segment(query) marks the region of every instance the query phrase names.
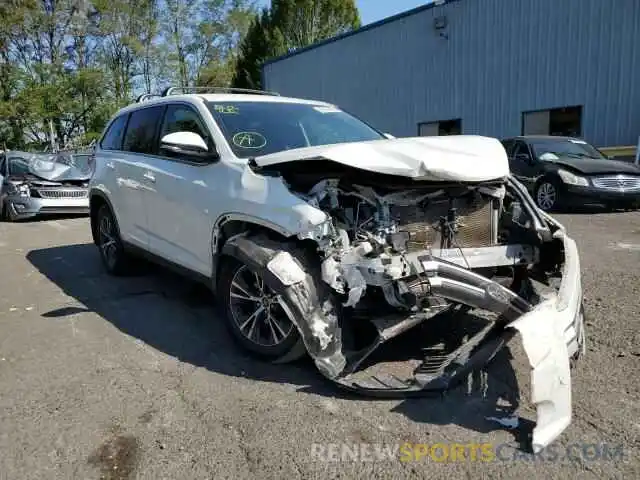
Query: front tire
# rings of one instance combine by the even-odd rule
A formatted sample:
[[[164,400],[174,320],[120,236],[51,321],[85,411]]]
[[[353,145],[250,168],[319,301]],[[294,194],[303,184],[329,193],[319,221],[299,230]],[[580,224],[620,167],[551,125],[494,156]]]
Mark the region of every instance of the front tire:
[[[301,337],[296,327],[278,301],[278,297],[264,282],[260,274],[238,260],[227,257],[222,265],[218,284],[218,298],[229,330],[238,344],[254,356],[264,360],[285,362],[296,360],[306,353]]]
[[[543,211],[548,212],[558,209],[560,204],[560,186],[557,181],[550,179],[543,179],[536,187],[534,193],[534,198],[537,206]]]
[[[120,237],[119,228],[112,212],[107,204],[101,206],[96,217],[97,226],[97,244],[103,264],[109,274],[118,276],[123,275],[129,272],[130,260],[125,251]]]
[[[16,220],[15,216],[11,207],[9,204],[10,203],[6,201],[2,203],[0,211],[0,220],[6,222],[15,222]]]

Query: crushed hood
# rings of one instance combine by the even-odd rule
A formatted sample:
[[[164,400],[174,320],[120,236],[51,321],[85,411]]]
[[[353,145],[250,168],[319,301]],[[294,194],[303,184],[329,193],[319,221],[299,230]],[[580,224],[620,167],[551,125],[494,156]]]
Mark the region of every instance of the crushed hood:
[[[42,180],[58,182],[69,181],[85,181],[90,179],[93,173],[93,168],[89,161],[89,154],[73,154],[69,153],[47,154],[12,151],[5,154],[9,164],[10,176],[21,176],[30,175]],[[12,168],[19,171],[18,174],[11,172]]]
[[[256,164],[262,168],[285,163],[304,161],[329,160],[351,167],[377,173],[407,177],[418,180],[480,182],[503,178],[509,175],[509,165],[505,150],[497,139],[479,136],[459,135],[461,136],[401,138],[318,146],[283,151],[255,158]]]

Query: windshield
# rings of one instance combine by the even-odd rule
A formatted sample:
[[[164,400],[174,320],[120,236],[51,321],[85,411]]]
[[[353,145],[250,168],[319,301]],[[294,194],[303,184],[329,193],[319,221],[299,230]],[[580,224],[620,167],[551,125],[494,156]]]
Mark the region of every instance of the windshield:
[[[550,154],[560,157],[565,156],[576,158],[582,158],[605,159],[606,157],[594,147],[583,140],[562,138],[556,139],[548,139],[534,139],[530,141],[536,157],[543,160],[550,158]]]
[[[379,140],[385,138],[382,134],[358,119],[334,107],[278,102],[208,102],[209,108],[235,155],[241,158],[248,158],[287,150],[313,146],[352,142]]]

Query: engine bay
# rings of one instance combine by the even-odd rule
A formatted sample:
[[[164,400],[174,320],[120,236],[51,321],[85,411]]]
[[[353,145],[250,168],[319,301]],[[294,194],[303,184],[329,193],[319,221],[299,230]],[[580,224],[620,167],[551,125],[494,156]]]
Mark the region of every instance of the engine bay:
[[[349,175],[338,178],[323,178],[304,193],[296,192],[310,204],[326,213],[331,220],[320,236],[316,232],[310,237],[317,241],[322,255],[322,279],[344,299],[343,306],[364,308],[370,301],[359,304],[363,298],[374,300],[372,309],[379,312],[382,297],[386,307],[408,311],[421,311],[435,305],[441,308],[443,301],[433,297],[420,279],[423,272],[422,264],[427,257],[440,258],[495,280],[519,293],[523,293],[526,280],[539,262],[541,248],[544,243],[535,228],[533,219],[512,187],[503,182],[487,182],[479,184],[448,184],[428,182],[396,185],[375,181],[356,183]],[[561,262],[560,253],[544,267],[557,268]]]

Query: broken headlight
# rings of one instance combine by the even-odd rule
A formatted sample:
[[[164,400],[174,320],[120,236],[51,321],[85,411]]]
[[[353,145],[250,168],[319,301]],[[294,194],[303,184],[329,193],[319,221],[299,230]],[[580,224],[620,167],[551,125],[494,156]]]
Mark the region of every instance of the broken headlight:
[[[9,184],[8,193],[10,195],[25,197],[29,197],[30,195],[30,190],[29,185],[25,184]]]

